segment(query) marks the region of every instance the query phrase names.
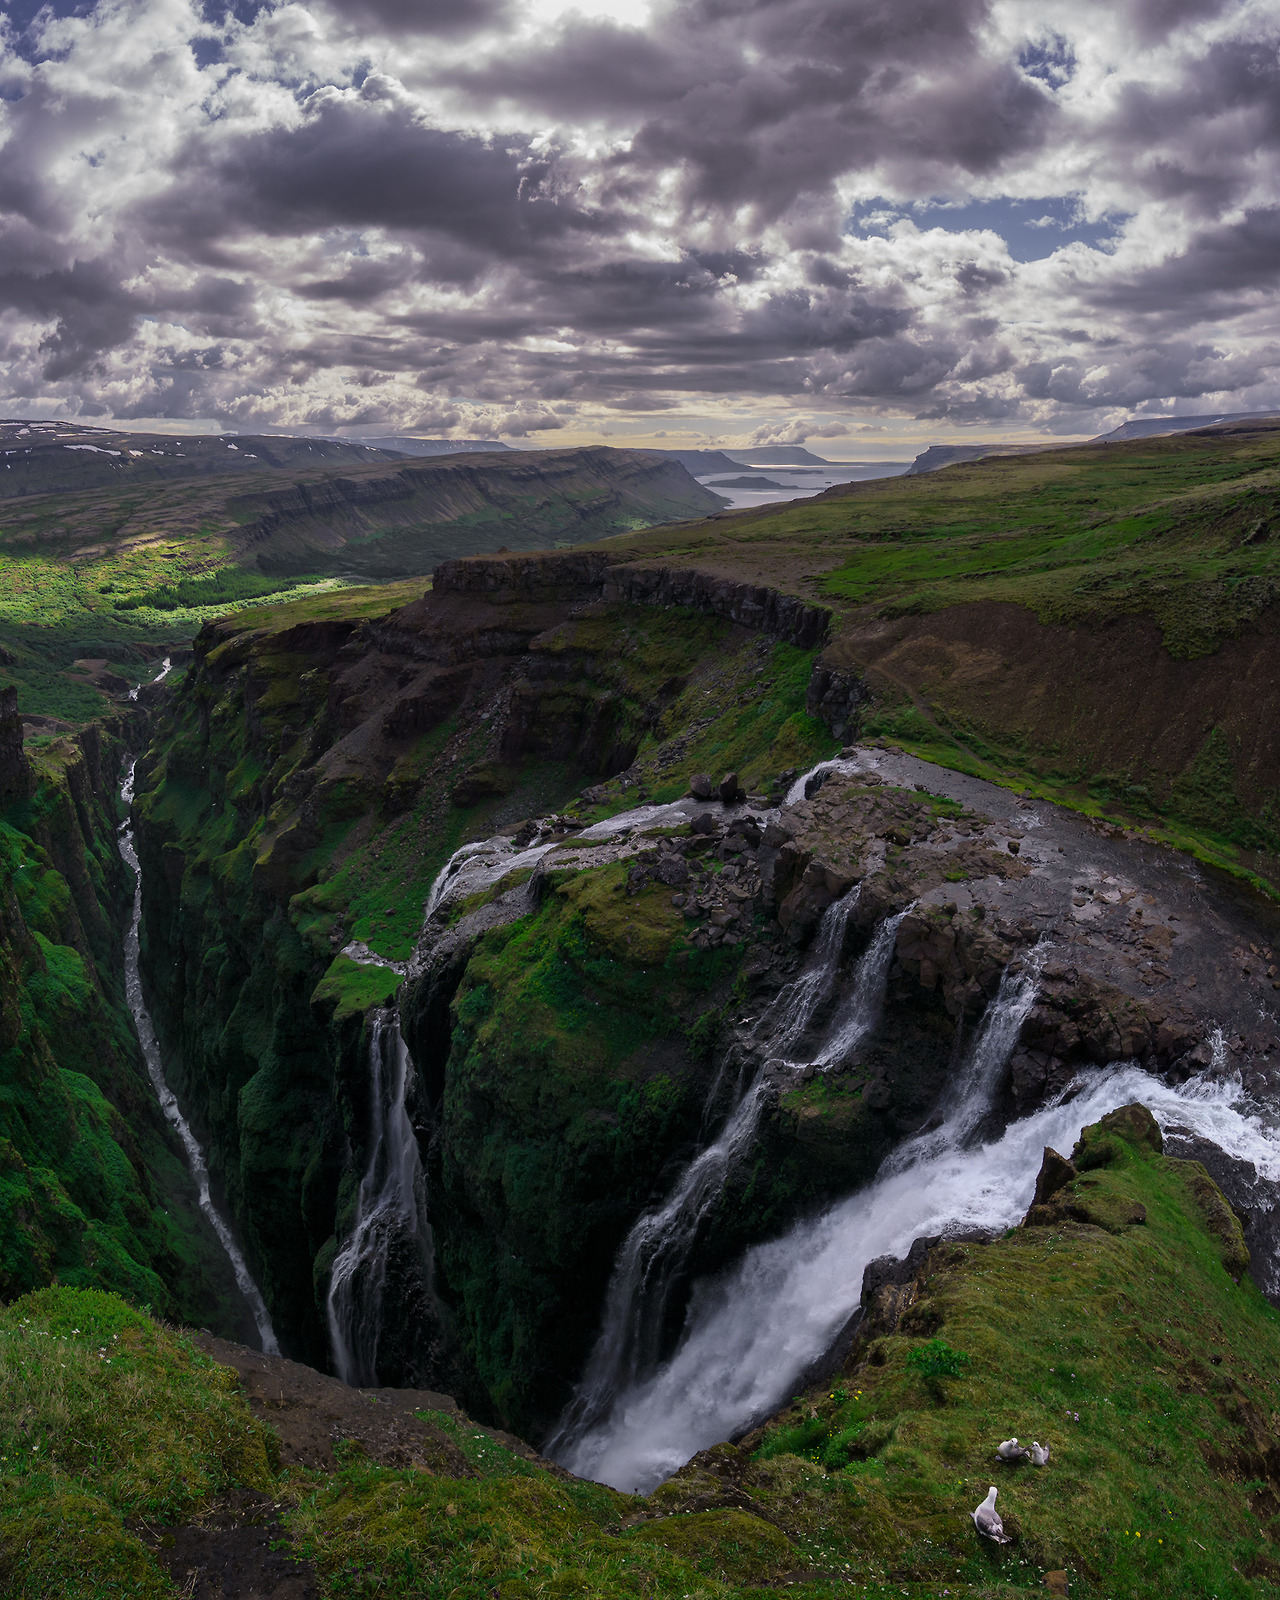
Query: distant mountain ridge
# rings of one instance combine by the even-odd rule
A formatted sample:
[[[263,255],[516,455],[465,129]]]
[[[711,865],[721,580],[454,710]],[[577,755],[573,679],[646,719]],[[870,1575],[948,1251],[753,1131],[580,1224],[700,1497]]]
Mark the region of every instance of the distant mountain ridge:
[[[191,435],[130,432],[71,423],[5,418],[0,421],[0,501],[25,496],[154,483],[174,478],[245,473],[271,468],[297,471],[312,467],[353,467],[402,460],[403,454],[348,441],[280,435]]]
[[[512,447],[498,440],[427,438],[397,435],[372,437],[357,442],[367,446],[411,456],[431,456],[512,451]],[[341,443],[353,443],[357,441],[341,439]]]
[[[1093,442],[1108,442],[1190,431],[1237,421],[1256,420],[1277,414],[1272,408],[1263,410],[1227,413],[1216,413],[1193,416],[1174,416],[1130,419],[1109,433],[1097,437]]]
[[[1237,422],[1261,420],[1279,414],[1272,410],[1130,419],[1110,432],[1080,443],[1099,444],[1187,432]],[[1037,453],[1071,447],[1060,442],[1047,442],[1042,444],[1008,444],[990,443],[967,445],[934,445],[919,454],[907,469],[906,475],[920,475],[960,462],[970,462],[990,457]]]

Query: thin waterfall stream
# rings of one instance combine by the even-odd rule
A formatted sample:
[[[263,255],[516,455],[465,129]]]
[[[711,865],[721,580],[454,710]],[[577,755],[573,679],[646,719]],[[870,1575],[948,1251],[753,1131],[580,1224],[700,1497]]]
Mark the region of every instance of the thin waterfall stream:
[[[369,1386],[378,1383],[378,1348],[383,1326],[383,1306],[391,1251],[396,1241],[411,1241],[419,1253],[427,1280],[431,1274],[431,1236],[426,1220],[425,1184],[416,1134],[406,1108],[413,1068],[395,1010],[387,1009],[374,1015],[369,1049],[371,1136],[366,1170],[359,1187],[353,1231],[333,1263],[326,1309],[331,1351],[336,1372],[346,1383]]]
[[[212,1200],[207,1164],[201,1147],[167,1083],[154,1026],[143,995],[139,961],[140,929],[142,910],[142,877],[130,820],[121,825],[118,841],[120,854],[134,874],[135,883],[131,922],[124,946],[126,995],[152,1085],[163,1114],[178,1134],[197,1190],[198,1202],[230,1262],[238,1289],[252,1312],[264,1354],[280,1354],[267,1306],[227,1223]],[[132,806],[136,759],[127,766],[120,796],[126,806]],[[168,671],[168,657],[163,668]]]

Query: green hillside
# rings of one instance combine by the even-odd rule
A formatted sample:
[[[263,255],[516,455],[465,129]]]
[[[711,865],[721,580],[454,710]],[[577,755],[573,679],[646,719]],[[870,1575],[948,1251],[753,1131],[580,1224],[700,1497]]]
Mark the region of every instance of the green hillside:
[[[1280,1477],[1268,1423],[1280,1377],[1280,1317],[1239,1273],[1246,1254],[1231,1213],[1198,1163],[1164,1158],[1149,1114],[1133,1105],[1085,1131],[1074,1155],[1079,1175],[997,1242],[936,1247],[899,1301],[874,1301],[844,1367],[753,1436],[703,1452],[647,1499],[571,1479],[424,1393],[416,1463],[398,1462],[358,1433],[344,1446],[341,1420],[331,1468],[280,1464],[298,1427],[297,1370],[279,1362],[278,1394],[292,1396],[279,1438],[266,1392],[249,1407],[235,1377],[182,1332],[159,1327],[109,1295],[47,1289],[0,1311],[0,1581],[13,1600],[179,1594],[185,1541],[203,1524],[240,1537],[242,1573],[259,1560],[253,1525],[274,1512],[276,1541],[325,1597],[379,1596],[443,1600],[576,1596],[589,1600],[760,1600],[781,1590],[812,1600],[856,1595],[991,1599],[1068,1591],[1079,1600],[1162,1600],[1173,1595],[1262,1600],[1280,1579],[1275,1516]],[[1013,1430],[1051,1443],[1049,1467],[1000,1467],[994,1446]],[[967,1516],[995,1481],[1009,1545],[981,1541]]]

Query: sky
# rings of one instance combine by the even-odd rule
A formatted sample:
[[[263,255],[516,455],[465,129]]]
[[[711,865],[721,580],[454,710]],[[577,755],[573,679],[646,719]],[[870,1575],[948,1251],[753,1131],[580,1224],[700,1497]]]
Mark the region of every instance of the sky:
[[[232,0],[10,0],[0,23],[0,414],[167,428],[501,438],[527,448],[597,441],[678,448],[793,443],[840,460],[904,459],[930,443],[1090,437],[1131,416],[1280,408],[1280,13],[1272,0]]]

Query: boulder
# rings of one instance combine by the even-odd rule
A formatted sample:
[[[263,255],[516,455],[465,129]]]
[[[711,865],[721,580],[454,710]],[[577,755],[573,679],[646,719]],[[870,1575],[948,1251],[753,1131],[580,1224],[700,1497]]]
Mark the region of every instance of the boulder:
[[[1038,1175],[1033,1204],[1046,1205],[1053,1195],[1075,1180],[1078,1175],[1077,1170],[1071,1162],[1050,1147],[1044,1147],[1042,1165]]]
[[[743,796],[736,772],[731,772],[724,775],[718,787],[719,798],[724,805],[729,806],[736,805]]]
[[[694,775],[690,780],[689,789],[692,796],[700,800],[710,800],[716,797],[716,788],[709,774],[702,773]]]

